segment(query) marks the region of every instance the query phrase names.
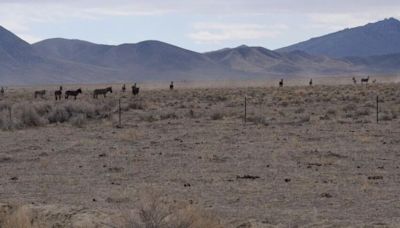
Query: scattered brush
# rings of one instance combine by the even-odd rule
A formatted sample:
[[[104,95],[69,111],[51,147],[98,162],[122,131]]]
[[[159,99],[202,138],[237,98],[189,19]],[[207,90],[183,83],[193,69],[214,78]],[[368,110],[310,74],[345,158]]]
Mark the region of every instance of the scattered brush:
[[[116,108],[116,102],[111,102],[93,103],[85,101],[67,101],[64,103],[58,103],[54,104],[49,102],[42,101],[33,103],[25,102],[17,103],[11,106],[7,105],[0,105],[0,128],[4,130],[9,130],[13,128],[18,129],[33,127],[43,126],[50,123],[60,123],[69,122],[74,126],[81,127],[86,124],[88,119],[101,119],[110,117]]]
[[[267,126],[268,124],[267,118],[263,116],[250,116],[249,118],[248,116],[246,120],[249,122],[256,124],[263,125]]]
[[[221,112],[215,112],[211,115],[211,119],[214,120],[222,120],[224,118],[224,114]]]
[[[221,228],[223,227],[218,219],[203,212],[189,205],[172,206],[163,198],[152,195],[149,197],[144,197],[140,200],[142,201],[138,211],[136,212],[132,210],[127,212],[123,212],[123,220],[120,227],[127,228],[201,228],[205,227],[210,228]]]

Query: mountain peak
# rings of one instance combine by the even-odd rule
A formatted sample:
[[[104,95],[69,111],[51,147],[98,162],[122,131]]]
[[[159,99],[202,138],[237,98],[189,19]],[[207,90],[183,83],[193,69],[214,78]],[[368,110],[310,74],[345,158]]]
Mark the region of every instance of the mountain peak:
[[[400,21],[395,18],[391,17],[389,18],[385,18],[383,21],[387,23],[391,23],[400,24]]]
[[[287,52],[299,50],[318,55],[324,55],[337,58],[351,56],[364,56],[383,55],[400,52],[400,21],[394,18],[387,18],[385,19],[374,23],[370,23],[363,26],[347,29],[312,39],[280,49],[277,51]]]
[[[370,23],[366,25],[361,27],[361,28],[364,27],[365,29],[372,28],[379,29],[383,30],[383,32],[386,30],[400,30],[400,21],[392,17],[391,18],[387,18],[383,20],[374,23]]]

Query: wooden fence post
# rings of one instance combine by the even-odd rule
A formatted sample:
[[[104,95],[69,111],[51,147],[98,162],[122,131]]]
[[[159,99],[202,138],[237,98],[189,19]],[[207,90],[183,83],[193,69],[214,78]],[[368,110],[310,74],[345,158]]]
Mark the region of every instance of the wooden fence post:
[[[9,110],[9,116],[10,128],[13,128],[12,115],[12,108],[10,105]]]
[[[376,101],[376,120],[378,124],[379,121],[379,97],[377,94]]]
[[[119,98],[119,122],[118,127],[121,128],[122,127],[121,120],[121,111],[122,113],[121,106],[121,98]]]
[[[246,124],[247,120],[247,96],[245,96],[245,104],[244,108],[245,106],[244,115],[244,121]]]

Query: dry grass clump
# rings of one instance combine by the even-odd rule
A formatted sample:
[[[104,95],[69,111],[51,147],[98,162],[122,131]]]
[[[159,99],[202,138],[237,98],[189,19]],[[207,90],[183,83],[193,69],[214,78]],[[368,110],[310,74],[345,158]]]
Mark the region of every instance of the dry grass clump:
[[[96,101],[92,103],[87,101],[67,101],[63,103],[55,103],[43,101],[38,102],[24,102],[16,103],[11,106],[7,105],[0,105],[0,107],[4,107],[0,111],[0,128],[4,130],[16,129],[20,129],[28,127],[33,127],[42,126],[51,123],[59,123],[70,122],[72,125],[81,127],[86,123],[88,119],[97,119],[108,118],[115,111],[116,105],[116,101],[102,102],[98,102]],[[11,111],[11,117],[10,114],[10,109]]]
[[[123,224],[119,227],[128,228],[205,228],[203,227],[212,228],[221,228],[223,227],[218,219],[190,206],[183,206],[179,207],[175,206],[170,206],[166,201],[159,197],[152,196],[142,199],[142,204],[136,214],[134,211],[125,212],[123,218]]]
[[[131,100],[128,105],[129,109],[138,110],[144,110],[147,106],[147,105],[144,101],[140,100]]]
[[[12,124],[10,120],[9,113],[8,111],[0,111],[0,129],[7,130],[11,130],[12,128]]]
[[[32,211],[25,207],[20,208],[9,215],[5,215],[4,221],[0,221],[0,227],[5,228],[39,228],[38,224],[34,224],[32,220]]]
[[[397,118],[397,117],[396,113],[395,113],[391,111],[385,111],[382,113],[380,113],[379,118],[379,120],[386,121],[390,121]]]
[[[224,117],[225,115],[221,112],[217,111],[211,114],[211,119],[214,120],[222,120]]]
[[[162,120],[169,119],[178,119],[178,115],[174,112],[167,112],[169,113],[164,113],[160,115],[160,119]]]
[[[154,122],[159,120],[159,118],[152,114],[141,114],[143,115],[139,115],[139,119],[142,121],[149,122]]]
[[[80,128],[84,126],[87,122],[87,116],[84,114],[78,114],[78,115],[71,117],[70,121],[69,121],[72,125]]]
[[[295,109],[295,111],[293,111],[297,114],[300,114],[305,112],[305,109],[302,107]]]
[[[355,115],[356,117],[369,116],[370,114],[370,110],[368,109],[360,109],[355,111]]]
[[[296,121],[296,123],[300,124],[310,122],[311,118],[310,115],[300,115],[302,116],[297,116],[295,117]]]
[[[347,113],[348,112],[350,112],[356,110],[357,107],[356,106],[354,103],[350,103],[352,104],[348,104],[343,107],[342,110]]]
[[[263,125],[267,126],[268,124],[267,118],[263,116],[249,116],[251,117],[247,117],[247,121],[255,124]]]
[[[12,104],[8,102],[3,101],[1,102],[0,103],[0,111],[9,110],[12,106]]]
[[[34,127],[38,126],[42,126],[48,123],[48,119],[44,117],[39,115],[39,113],[44,113],[46,108],[48,107],[45,106],[32,104],[25,102],[23,102],[12,106],[12,124],[15,128]]]
[[[326,113],[328,115],[332,116],[336,116],[337,112],[337,110],[332,108],[329,108]]]

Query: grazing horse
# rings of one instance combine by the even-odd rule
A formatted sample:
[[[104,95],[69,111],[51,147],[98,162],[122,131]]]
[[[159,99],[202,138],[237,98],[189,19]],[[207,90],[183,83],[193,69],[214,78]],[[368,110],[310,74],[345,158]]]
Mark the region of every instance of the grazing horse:
[[[313,84],[312,78],[311,80],[310,78],[309,85],[310,86],[314,85]]]
[[[282,78],[279,82],[279,87],[283,87],[283,80]]]
[[[69,90],[65,92],[65,99],[67,99],[70,97],[68,96],[73,96],[76,101],[77,96],[81,93],[82,93],[82,90],[80,88],[77,90]]]
[[[126,91],[126,85],[124,83],[122,87],[122,92],[125,93]]]
[[[0,90],[0,95],[2,95],[3,96],[5,92],[4,88],[2,86]]]
[[[352,79],[353,80],[353,84],[357,84],[357,81],[354,76]]]
[[[59,90],[57,90],[54,92],[55,96],[55,100],[61,100],[62,94],[62,86],[60,86]]]
[[[361,80],[361,84],[366,83],[367,86],[369,80],[369,76],[366,78],[362,78]]]
[[[170,86],[170,90],[173,90],[174,89],[174,85],[172,80]]]
[[[93,94],[93,98],[97,99],[99,94],[104,96],[105,97],[107,96],[105,95],[109,92],[112,93],[112,87],[106,87],[108,88],[100,89],[95,89]]]
[[[35,100],[39,95],[42,99],[45,94],[46,94],[46,90],[41,90],[40,91],[36,91],[34,92],[34,96]]]
[[[139,87],[137,87],[136,82],[132,87],[132,94],[135,96],[139,94]]]

